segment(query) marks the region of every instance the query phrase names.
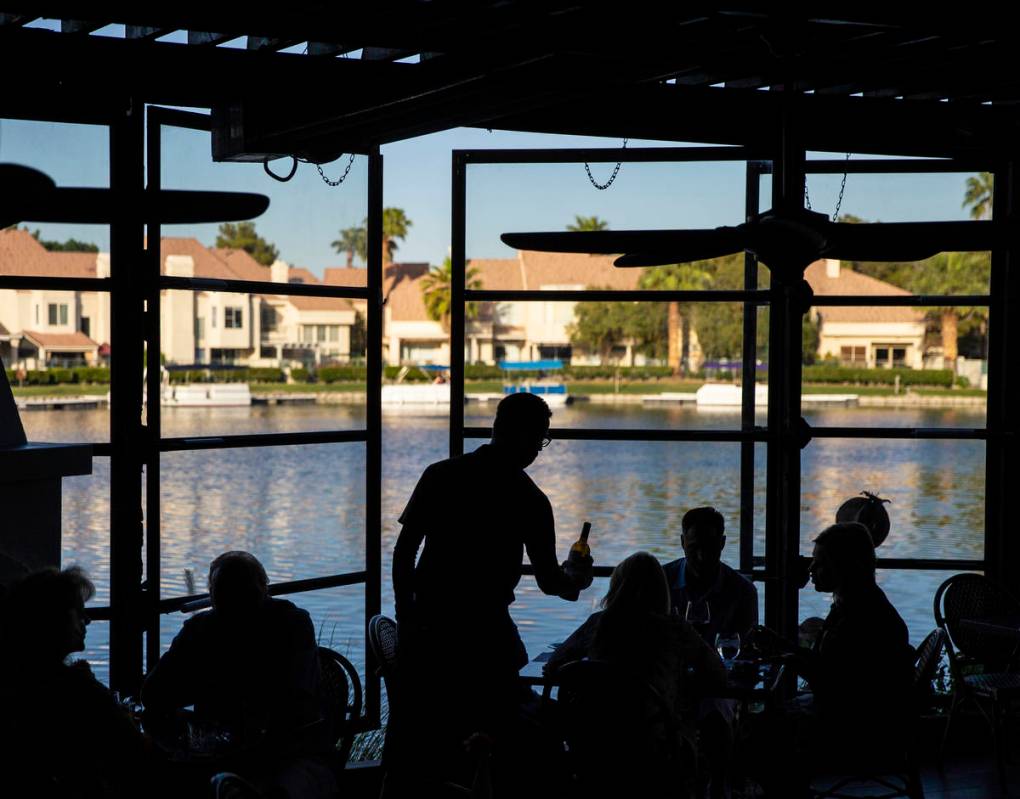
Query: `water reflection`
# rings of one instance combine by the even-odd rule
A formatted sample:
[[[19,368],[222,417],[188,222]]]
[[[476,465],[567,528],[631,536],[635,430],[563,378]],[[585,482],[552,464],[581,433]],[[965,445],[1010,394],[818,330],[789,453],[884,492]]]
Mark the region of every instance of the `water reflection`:
[[[225,549],[246,548],[262,559],[273,582],[361,569],[364,565],[364,444],[321,445],[167,453],[161,461],[162,597],[185,593],[184,569],[194,569],[200,590],[209,561]],[[556,511],[559,550],[564,554],[585,519],[593,522],[592,543],[597,561],[613,564],[640,547],[665,560],[680,556],[679,522],[686,509],[697,504],[714,504],[727,521],[726,561],[736,565],[740,530],[739,444],[710,443],[554,441],[530,470]],[[854,441],[827,439],[814,441],[803,451],[802,551],[810,553],[810,538],[830,522],[840,501],[866,488],[889,496],[892,533],[879,554],[891,557],[981,558],[984,532],[984,443],[964,441]],[[383,607],[393,608],[388,572],[400,513],[423,468],[446,455],[448,440],[446,415],[409,413],[384,416],[382,505]],[[363,407],[314,405],[241,409],[178,409],[164,416],[165,436],[363,427]],[[93,476],[65,479],[63,498],[63,560],[82,564],[96,577],[99,604],[108,602],[109,459],[95,458]],[[561,638],[586,616],[607,582],[599,579],[577,604],[543,597],[529,578],[519,588],[514,613],[532,653]],[[555,411],[555,426],[722,428],[720,417],[685,408],[577,406]],[[363,598],[360,586],[304,594],[294,600],[308,609],[324,637],[331,635],[357,660],[362,657]],[[980,426],[985,412],[838,408],[809,412],[812,425],[865,426]],[[915,643],[932,627],[931,598],[945,572],[880,572],[879,580],[906,619]],[[24,414],[30,437],[39,440],[105,440],[110,426],[107,411],[46,411]],[[763,551],[766,446],[755,445],[755,552]],[[106,660],[107,624],[90,628],[90,652],[101,674]],[[803,614],[824,614],[826,600],[809,589],[802,593]],[[494,407],[468,405],[467,425],[488,426]],[[164,617],[160,638],[166,647],[185,618],[179,613]]]

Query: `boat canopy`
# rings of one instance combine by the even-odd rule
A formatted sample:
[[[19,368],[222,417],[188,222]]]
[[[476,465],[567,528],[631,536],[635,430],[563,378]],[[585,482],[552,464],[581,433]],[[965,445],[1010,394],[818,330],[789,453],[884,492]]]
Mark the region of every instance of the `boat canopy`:
[[[547,359],[549,360],[527,361],[500,361],[498,364],[501,369],[508,371],[546,371],[559,370],[563,368],[563,361],[556,359]]]

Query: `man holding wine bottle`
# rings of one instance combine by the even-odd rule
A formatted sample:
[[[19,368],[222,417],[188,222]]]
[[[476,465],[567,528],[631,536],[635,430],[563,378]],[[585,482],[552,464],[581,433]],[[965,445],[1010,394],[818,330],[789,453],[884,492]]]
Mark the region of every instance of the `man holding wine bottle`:
[[[403,670],[410,691],[412,712],[440,718],[452,738],[484,731],[496,739],[515,725],[521,705],[531,693],[521,682],[518,673],[529,659],[509,611],[522,571],[525,550],[534,568],[537,585],[543,593],[572,601],[593,581],[593,563],[585,544],[572,550],[562,566],[556,558],[554,517],[550,501],[524,471],[548,444],[550,409],[539,396],[523,393],[506,396],[498,405],[491,442],[470,453],[430,465],[422,475],[400,519],[402,526],[393,555],[393,582]],[[456,667],[451,668],[450,654],[457,653]]]

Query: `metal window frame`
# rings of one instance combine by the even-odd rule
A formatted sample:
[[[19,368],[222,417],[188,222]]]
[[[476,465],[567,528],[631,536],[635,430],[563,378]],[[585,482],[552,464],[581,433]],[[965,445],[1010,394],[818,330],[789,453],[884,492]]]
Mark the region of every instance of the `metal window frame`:
[[[674,430],[553,428],[549,434],[563,440],[739,442],[740,446],[740,570],[766,585],[766,621],[789,634],[797,626],[798,590],[788,578],[800,549],[800,447],[794,434],[807,426],[800,414],[801,384],[799,318],[782,333],[776,312],[770,313],[770,396],[768,425],[756,426],[754,397],[758,307],[793,308],[792,298],[774,278],[767,289],[758,288],[756,257],[746,254],[743,290],[674,291],[608,290],[499,291],[466,289],[467,179],[470,165],[566,164],[588,162],[691,162],[746,161],[745,218],[759,214],[762,177],[778,172],[773,184],[773,204],[802,202],[803,184],[807,174],[905,174],[997,171],[998,164],[972,159],[919,159],[809,160],[790,132],[794,127],[787,117],[772,154],[741,147],[646,148],[623,150],[617,148],[453,150],[451,162],[451,258],[452,264],[450,338],[451,395],[449,450],[451,457],[464,453],[464,439],[490,437],[491,429],[464,425],[465,311],[467,302],[687,301],[743,303],[742,396],[740,428],[732,430]],[[998,333],[1004,305],[995,292],[998,257],[993,250],[993,283],[988,294],[961,296],[921,295],[893,296],[814,296],[812,306],[823,307],[866,305],[887,307],[960,306],[989,306],[989,375],[1001,373],[1003,364],[991,342]],[[984,440],[999,447],[1003,412],[997,404],[995,420],[990,396],[986,428],[948,428],[806,427],[812,438],[956,440]],[[878,558],[879,569],[984,570],[989,567],[989,554],[1000,546],[1001,533],[986,522],[985,559]],[[777,482],[766,491],[766,557],[754,554],[754,444],[769,444],[767,479]],[[1020,270],[1013,268],[1012,281],[1020,292]],[[793,354],[779,347],[784,341],[797,346]],[[597,567],[596,576],[608,576],[612,567]],[[777,355],[784,362],[779,370],[772,368]],[[1003,201],[997,193],[997,212]],[[986,471],[986,489],[991,480]]]
[[[136,694],[145,675],[144,663],[151,665],[159,658],[159,618],[208,595],[160,597],[160,454],[164,452],[356,442],[366,444],[365,485],[365,566],[363,570],[272,584],[271,595],[286,595],[348,585],[364,585],[365,624],[381,610],[381,466],[382,286],[381,240],[383,159],[377,150],[368,154],[368,240],[381,243],[369,249],[366,288],[160,276],[160,220],[139,218],[126,206],[124,215],[110,224],[111,274],[110,278],[73,278],[0,275],[0,289],[91,291],[111,294],[111,404],[109,441],[93,442],[93,456],[110,458],[111,530],[110,553],[110,605],[89,608],[90,618],[110,621],[110,687]],[[164,438],[161,434],[160,377],[160,296],[163,289],[351,298],[368,300],[367,331],[366,426],[362,429],[288,433]],[[163,126],[210,131],[209,115],[148,105],[133,98],[126,100],[122,112],[108,119],[52,120],[108,127],[110,138],[110,190],[128,192],[139,189],[158,192],[161,180],[160,139]],[[372,651],[365,645],[364,714],[358,726],[367,729],[380,726],[380,682]],[[142,424],[142,391],[146,392],[145,420]],[[142,349],[148,374],[143,386]],[[142,581],[143,553],[147,580]]]

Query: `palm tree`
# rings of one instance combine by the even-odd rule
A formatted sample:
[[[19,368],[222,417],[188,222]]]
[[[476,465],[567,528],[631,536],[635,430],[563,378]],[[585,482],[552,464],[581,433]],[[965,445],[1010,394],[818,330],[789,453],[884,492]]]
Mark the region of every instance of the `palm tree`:
[[[926,261],[916,272],[916,277],[909,289],[918,294],[951,295],[955,294],[968,295],[981,294],[988,291],[990,271],[990,258],[988,252],[953,252],[939,254]],[[958,326],[960,320],[987,313],[987,309],[967,308],[955,306],[928,309],[930,313],[938,318],[946,367],[955,370],[958,353]]]
[[[587,216],[575,215],[573,224],[567,224],[566,229],[571,232],[586,232],[607,230],[609,226],[608,222],[599,218],[598,216]]]
[[[365,226],[356,226],[340,230],[339,238],[331,243],[337,253],[346,252],[347,256],[346,268],[352,268],[353,260],[356,255],[364,261],[367,256],[367,234]]]
[[[401,208],[384,208],[383,212],[382,227],[383,249],[383,265],[384,271],[393,261],[393,256],[398,248],[397,241],[405,238],[412,223]]]
[[[639,284],[644,289],[679,291],[699,290],[707,288],[711,281],[711,274],[696,262],[659,267],[646,270],[640,279]],[[687,305],[670,301],[668,311],[668,364],[676,375],[682,374],[682,359],[685,341],[684,330]]]
[[[994,179],[990,172],[980,172],[976,177],[972,176],[967,179],[965,194],[962,207],[970,207],[970,216],[974,219],[981,219],[990,218],[992,210],[993,188]]]
[[[444,331],[449,331],[449,325],[452,297],[452,260],[447,256],[440,267],[433,266],[422,280],[422,294],[428,316],[434,321],[439,321]],[[481,288],[481,281],[478,275],[478,270],[469,266],[466,271],[466,288],[474,290]],[[470,302],[465,305],[465,317],[472,320],[478,316],[478,303]]]

